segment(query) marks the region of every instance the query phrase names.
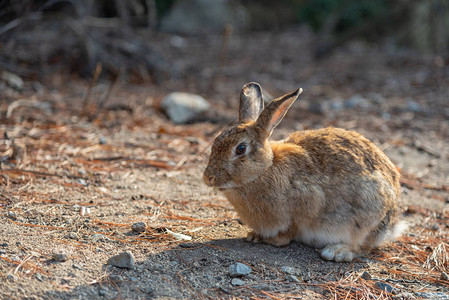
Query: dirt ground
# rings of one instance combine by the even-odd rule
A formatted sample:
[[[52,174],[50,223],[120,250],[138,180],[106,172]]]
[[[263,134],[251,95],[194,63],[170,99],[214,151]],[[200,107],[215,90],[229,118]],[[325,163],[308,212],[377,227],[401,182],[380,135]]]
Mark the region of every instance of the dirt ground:
[[[27,81],[20,92],[4,85],[1,93],[0,154],[0,299],[155,299],[165,298],[350,299],[392,298],[397,299],[449,299],[449,100],[449,62],[438,56],[421,54],[389,44],[379,45],[351,42],[321,61],[312,59],[313,35],[302,27],[281,32],[269,33],[233,34],[225,63],[220,65],[221,36],[175,37],[159,33],[148,36],[179,73],[179,78],[170,79],[160,85],[116,84],[103,110],[92,120],[82,115],[84,98],[89,82],[63,73],[34,81]],[[202,183],[202,175],[215,134],[236,118],[240,87],[248,81],[257,81],[275,98],[300,86],[305,90],[276,131],[274,138],[282,138],[294,130],[335,126],[359,131],[383,149],[401,171],[403,218],[411,225],[401,238],[352,263],[336,263],[322,260],[314,249],[295,243],[283,248],[247,243],[242,240],[248,231],[223,195],[215,194]],[[187,91],[203,95],[213,106],[198,122],[187,125],[173,125],[158,108],[163,96],[172,91]],[[130,269],[106,265],[109,258],[128,249],[135,257],[135,266]],[[108,90],[108,82],[102,80],[94,86],[84,111],[94,113],[96,101]],[[238,262],[251,266],[250,274],[232,282],[228,267]],[[132,230],[132,224],[143,221],[147,228],[141,233]]]

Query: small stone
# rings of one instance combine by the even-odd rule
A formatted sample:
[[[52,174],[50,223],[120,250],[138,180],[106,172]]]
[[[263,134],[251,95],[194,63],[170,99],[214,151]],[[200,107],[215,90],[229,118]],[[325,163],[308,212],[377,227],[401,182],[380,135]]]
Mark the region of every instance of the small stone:
[[[293,275],[290,275],[290,274],[286,276],[286,280],[290,282],[297,282],[297,283],[301,282],[297,276]]]
[[[107,143],[107,141],[105,137],[104,136],[100,136],[99,139],[99,144],[102,145],[106,145]]]
[[[232,278],[237,277],[241,277],[247,275],[251,273],[251,267],[248,266],[242,263],[238,263],[231,265],[229,268],[229,273]]]
[[[38,273],[37,274],[36,272],[35,277],[38,281],[42,282],[43,280],[42,276]]]
[[[20,90],[23,88],[24,84],[24,82],[22,78],[15,74],[10,72],[4,71],[3,70],[0,74],[0,79],[4,80],[9,86],[15,89]]]
[[[83,179],[84,178],[80,178],[76,180],[77,182],[78,183],[84,186],[87,186],[88,184],[87,180]]]
[[[440,278],[440,280],[447,281],[449,281],[449,274],[448,274],[444,272],[442,272]]]
[[[299,275],[301,272],[296,268],[287,266],[283,266],[282,268],[281,266],[281,272],[285,274],[295,275]]]
[[[15,276],[11,274],[10,273],[7,277],[7,279],[11,281],[15,281],[16,280],[16,276]]]
[[[372,276],[368,271],[364,271],[362,275],[361,274],[361,278],[365,279],[366,280],[372,280]]]
[[[102,296],[106,296],[108,294],[108,290],[105,288],[100,288],[99,291],[99,295]]]
[[[17,218],[15,212],[11,211],[8,211],[7,213],[7,217],[12,220],[16,220]]]
[[[67,236],[67,238],[73,239],[77,239],[78,237],[76,233],[74,232],[70,232]]]
[[[80,265],[76,264],[72,264],[72,268],[79,270],[83,270],[83,269]]]
[[[0,244],[0,247],[5,247],[3,248],[9,247],[9,244],[5,242],[5,243]]]
[[[199,115],[203,113],[209,109],[210,105],[204,98],[198,95],[188,93],[178,92],[168,94],[162,101],[161,107],[171,120],[175,123],[179,124],[183,124],[193,120]]]
[[[432,231],[436,231],[440,230],[440,226],[439,225],[435,223],[431,228]]]
[[[93,235],[92,235],[91,239],[93,242],[97,242],[108,241],[109,239],[109,238],[102,234],[95,234]]]
[[[137,233],[141,233],[146,231],[146,224],[143,222],[137,222],[133,224],[132,225],[132,231],[136,232]]]
[[[231,280],[231,284],[236,286],[240,286],[245,285],[245,282],[242,280],[238,278],[234,278]]]
[[[178,245],[182,248],[191,248],[195,247],[195,245],[191,243],[181,243]]]
[[[388,293],[393,293],[398,290],[394,287],[387,283],[379,281],[375,283],[375,286],[384,291]]]
[[[68,255],[66,253],[62,252],[54,252],[52,258],[53,256],[53,260],[60,262],[64,262],[67,261],[68,257]]]
[[[118,267],[123,268],[133,268],[135,264],[135,259],[133,255],[130,251],[125,251],[108,259],[107,264]]]

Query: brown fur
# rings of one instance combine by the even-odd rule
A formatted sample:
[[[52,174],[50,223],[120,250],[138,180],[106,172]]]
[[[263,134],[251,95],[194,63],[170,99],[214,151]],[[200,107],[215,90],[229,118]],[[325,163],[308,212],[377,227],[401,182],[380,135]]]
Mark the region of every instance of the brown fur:
[[[294,239],[316,247],[324,248],[321,253],[324,258],[347,262],[357,256],[366,254],[392,232],[398,216],[399,174],[395,167],[383,152],[371,142],[356,132],[333,128],[296,132],[292,133],[285,141],[267,141],[269,136],[298,95],[297,91],[271,102],[266,109],[256,114],[256,120],[252,109],[252,118],[241,112],[246,121],[226,130],[214,141],[209,164],[204,173],[205,184],[221,188],[238,213],[242,221],[253,230],[248,236],[248,240],[255,242],[264,242],[279,246],[287,245]],[[247,144],[248,152],[240,156],[234,153],[237,145],[242,143]],[[241,99],[241,108],[245,106],[245,101],[256,101],[251,107],[258,107],[260,99]],[[262,95],[259,91],[254,91],[252,95]],[[253,84],[251,88],[259,87]]]

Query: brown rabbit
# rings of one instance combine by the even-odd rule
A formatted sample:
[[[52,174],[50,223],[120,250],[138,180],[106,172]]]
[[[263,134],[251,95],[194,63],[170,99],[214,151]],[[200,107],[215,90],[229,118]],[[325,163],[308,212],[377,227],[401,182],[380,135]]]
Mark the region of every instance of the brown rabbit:
[[[367,254],[375,247],[399,235],[404,226],[398,220],[399,174],[394,165],[382,151],[366,138],[354,131],[332,128],[294,132],[287,139],[280,141],[268,141],[269,137],[300,93],[301,89],[271,101],[265,109],[260,86],[256,83],[249,83],[242,87],[240,98],[239,120],[237,124],[225,130],[215,139],[208,165],[204,173],[205,184],[221,190],[234,207],[243,222],[253,230],[247,237],[247,241],[268,243],[277,246],[284,246],[295,240],[321,249],[320,254],[325,260],[346,261]]]

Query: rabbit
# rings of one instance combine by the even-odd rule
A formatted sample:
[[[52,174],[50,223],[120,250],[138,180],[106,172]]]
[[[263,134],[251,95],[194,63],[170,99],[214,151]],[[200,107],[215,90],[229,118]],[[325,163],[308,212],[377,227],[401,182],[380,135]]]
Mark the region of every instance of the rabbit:
[[[296,241],[316,248],[323,259],[339,262],[350,262],[355,258],[369,254],[372,249],[397,237],[406,226],[399,218],[399,211],[400,175],[395,166],[379,148],[359,133],[331,127],[322,129],[292,132],[284,141],[269,141],[269,137],[302,91],[298,90],[271,101],[265,108],[260,85],[251,81],[243,86],[240,96],[239,117],[237,124],[222,131],[214,140],[208,164],[202,176],[205,184],[222,192],[233,206],[243,223],[252,229],[245,240],[256,243],[262,242],[280,247]]]

